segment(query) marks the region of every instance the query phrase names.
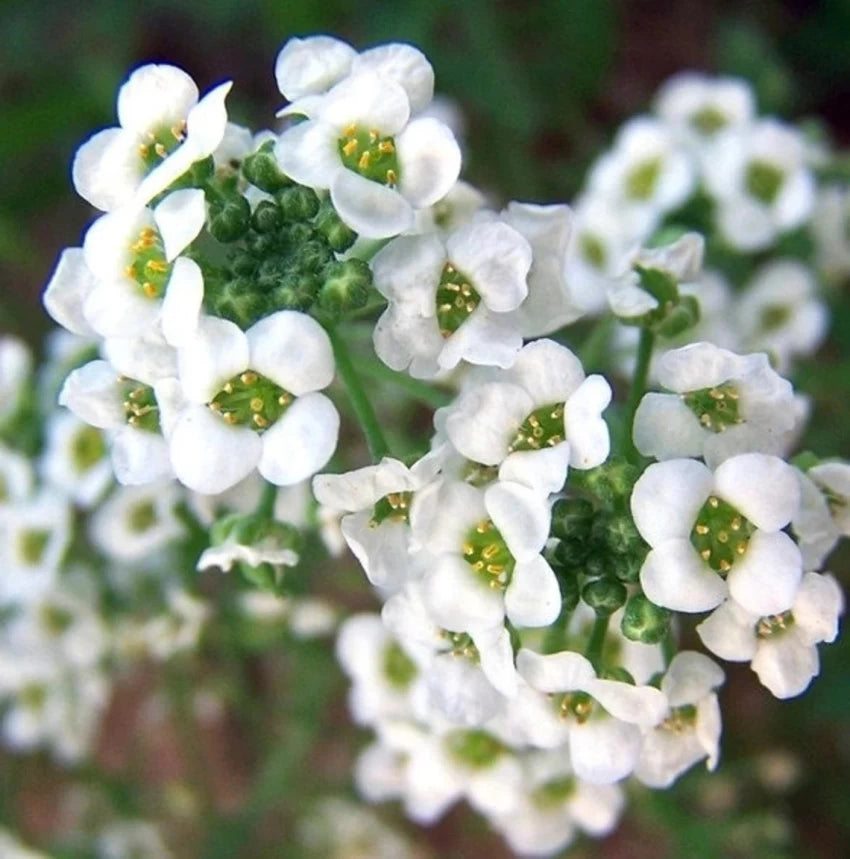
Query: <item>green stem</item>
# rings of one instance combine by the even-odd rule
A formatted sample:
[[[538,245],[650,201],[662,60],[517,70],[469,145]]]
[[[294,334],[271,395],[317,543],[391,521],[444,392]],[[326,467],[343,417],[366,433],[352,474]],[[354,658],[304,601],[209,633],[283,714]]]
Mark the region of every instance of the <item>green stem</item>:
[[[636,364],[633,376],[632,385],[626,411],[626,421],[625,425],[626,445],[629,460],[638,464],[641,456],[634,446],[632,431],[634,417],[641,399],[646,392],[648,382],[649,370],[654,344],[655,335],[649,328],[641,328],[638,346]]]
[[[676,654],[676,644],[672,632],[668,630],[661,643],[665,666],[669,667],[672,660]]]
[[[363,431],[372,459],[376,462],[389,453],[389,447],[380,425],[380,423],[352,361],[346,345],[335,329],[328,329],[336,362],[336,368],[340,378],[345,386],[354,411]]]
[[[579,348],[577,354],[586,372],[591,372],[603,369],[603,360],[608,351],[614,323],[616,318],[609,312],[598,322]]]
[[[597,615],[591,633],[586,650],[585,655],[598,673],[600,669],[600,663],[604,644],[610,619],[610,615]]]
[[[274,508],[277,497],[278,488],[275,484],[265,481],[256,511],[257,515],[270,520],[274,519]]]
[[[406,374],[394,371],[380,361],[369,359],[358,361],[358,365],[363,375],[378,381],[386,381],[403,389],[414,398],[435,409],[448,405],[453,399],[452,395]]]

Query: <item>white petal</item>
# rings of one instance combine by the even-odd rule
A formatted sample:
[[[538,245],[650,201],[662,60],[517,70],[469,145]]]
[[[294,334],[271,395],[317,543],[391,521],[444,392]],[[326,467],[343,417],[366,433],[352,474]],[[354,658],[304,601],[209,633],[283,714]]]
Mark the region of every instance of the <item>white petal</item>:
[[[347,74],[357,54],[350,45],[338,39],[323,34],[304,38],[290,38],[277,56],[275,67],[275,76],[279,90],[290,102],[305,95],[324,92]]]
[[[103,337],[125,338],[142,336],[153,331],[160,314],[160,302],[149,298],[136,289],[136,285],[125,281],[100,281],[85,300],[84,313],[87,320],[95,331]]]
[[[699,612],[710,610],[719,604],[727,595],[727,584],[702,561],[688,539],[674,538],[662,543],[648,553],[640,572],[640,582],[647,597],[656,604],[676,611]]]
[[[169,448],[164,438],[159,434],[126,426],[118,431],[111,439],[111,457],[116,479],[123,485],[141,485],[168,479],[174,476],[169,457]]]
[[[180,257],[174,263],[161,308],[161,323],[163,336],[170,345],[177,347],[186,345],[196,332],[203,302],[204,284],[201,269],[195,261],[187,257]]]
[[[258,463],[262,450],[262,442],[259,435],[250,429],[230,426],[204,406],[192,406],[185,410],[177,420],[169,441],[171,462],[178,479],[189,488],[204,494],[218,494],[234,486],[251,472]]]
[[[406,92],[412,113],[416,113],[428,106],[433,96],[434,84],[434,71],[424,54],[412,45],[401,43],[388,43],[362,52],[354,61],[354,71],[371,70],[400,84]]]
[[[516,660],[517,669],[522,677],[536,690],[549,694],[580,690],[593,683],[596,675],[591,663],[582,655],[571,651],[564,651],[547,655],[542,655],[524,648],[519,650]]]
[[[838,619],[843,611],[844,603],[842,591],[834,578],[828,574],[822,575],[810,572],[803,577],[793,608],[794,619],[801,636],[810,643],[834,641],[838,633]]]
[[[415,494],[410,509],[410,524],[417,542],[429,551],[436,553],[460,551],[468,531],[481,521],[487,518],[483,492],[466,483],[457,481],[446,481],[429,484]]]
[[[642,455],[653,457],[659,460],[681,457],[698,457],[702,454],[706,433],[695,415],[676,394],[651,393],[646,394],[641,400],[635,415],[632,433],[635,446]]]
[[[751,664],[752,669],[756,672],[761,683],[769,689],[774,696],[783,699],[793,697],[804,692],[812,680],[819,672],[819,657],[817,649],[814,645],[807,645],[792,634],[781,634],[761,642]]]
[[[72,180],[77,193],[93,206],[103,211],[111,211],[131,200],[142,178],[143,166],[137,150],[138,142],[135,134],[119,128],[108,128],[92,136],[77,150],[72,167]]]
[[[326,123],[311,120],[300,123],[288,129],[283,133],[275,146],[275,156],[283,172],[297,182],[312,188],[321,189],[329,188],[336,174],[343,169],[334,129]]]
[[[185,118],[189,111],[198,99],[198,89],[191,77],[184,71],[174,66],[165,64],[149,64],[137,68],[119,90],[117,102],[117,114],[121,126],[143,135],[161,125],[167,124],[172,125]]]
[[[447,339],[437,360],[442,369],[453,369],[462,360],[481,365],[488,366],[510,367],[522,346],[522,336],[516,328],[512,313],[498,313],[491,311],[482,303],[473,312],[454,334]]]
[[[600,465],[607,459],[610,449],[610,439],[607,425],[600,413],[610,404],[611,389],[608,383],[601,375],[591,375],[584,381],[566,403],[564,419],[566,438],[570,446],[570,466],[581,469],[588,469]]]
[[[43,295],[43,301],[46,309],[53,319],[69,331],[80,336],[89,337],[95,333],[83,314],[84,301],[95,287],[97,281],[86,264],[82,248],[65,248]]]
[[[497,481],[487,488],[484,495],[484,502],[489,516],[501,534],[510,552],[518,562],[529,561],[538,555],[543,548],[548,537],[551,517],[546,497],[534,490],[516,483]]]
[[[97,360],[88,363],[70,373],[63,385],[58,398],[59,404],[67,407],[80,418],[90,425],[103,429],[123,426],[126,421],[126,414],[122,402],[122,390],[116,370],[107,361]]]
[[[757,641],[755,631],[759,616],[748,612],[731,599],[718,606],[696,629],[704,645],[714,654],[727,661],[749,661],[755,653]]]
[[[232,87],[232,82],[228,81],[219,85],[206,94],[189,112],[187,118],[187,142],[194,146],[195,160],[199,160],[212,154],[220,144],[225,132],[227,121],[227,114],[225,106],[225,99]]]
[[[368,179],[348,169],[341,169],[334,175],[330,189],[332,202],[341,219],[362,237],[379,239],[397,235],[410,229],[413,224],[413,211],[408,201],[396,190]]]
[[[413,479],[408,468],[400,460],[384,457],[379,464],[339,474],[322,474],[315,477],[312,483],[313,491],[318,502],[336,510],[351,512],[369,509],[380,499],[392,492],[408,491],[415,488]]]
[[[795,599],[802,575],[802,560],[799,549],[790,537],[783,532],[770,532],[756,531],[750,539],[746,553],[735,561],[728,577],[729,591],[734,600],[746,609],[761,616],[779,613],[791,608]]]
[[[375,288],[383,295],[402,306],[405,312],[426,316],[436,316],[436,294],[442,270],[447,258],[444,244],[436,234],[418,236],[402,236],[391,241],[375,255],[371,262]]]
[[[672,660],[662,680],[661,689],[667,697],[670,706],[674,708],[689,704],[695,704],[724,682],[725,676],[721,668],[705,655],[694,651],[680,651]]]
[[[798,480],[792,467],[777,457],[759,453],[748,453],[736,456],[723,462],[715,472],[715,492],[732,505],[758,528],[768,531],[777,531],[789,523],[799,510],[800,496]]]
[[[284,310],[270,315],[251,326],[246,333],[250,351],[249,366],[297,396],[328,387],[334,376],[335,366],[331,341],[323,327],[311,317],[295,311]]]
[[[161,378],[177,376],[177,354],[175,349],[167,344],[159,333],[155,332],[151,335],[141,338],[110,338],[103,341],[102,348],[103,355],[115,368],[118,373],[151,386]]]
[[[323,394],[315,392],[297,398],[280,419],[264,433],[259,471],[267,480],[278,485],[293,485],[311,476],[325,466],[336,448],[339,429],[339,416],[332,402]]]
[[[338,138],[344,129],[351,124],[377,130],[382,135],[396,135],[406,126],[409,116],[409,102],[402,85],[367,70],[344,79],[328,92],[321,105],[321,119],[336,128]]]
[[[501,595],[481,581],[466,562],[459,555],[441,555],[433,570],[425,577],[423,592],[426,603],[437,624],[446,629],[458,632],[491,628],[501,623],[504,617],[504,603]]]
[[[566,480],[570,455],[570,444],[563,442],[554,446],[538,450],[518,451],[509,454],[500,465],[498,476],[500,481],[510,481],[524,485],[544,495],[561,491]]]
[[[663,692],[651,686],[634,686],[629,683],[614,680],[594,679],[585,689],[599,702],[607,712],[617,719],[647,728],[658,724],[664,717],[668,709],[668,701]]]
[[[521,628],[548,626],[556,620],[561,610],[561,595],[557,579],[551,568],[539,553],[528,560],[517,563],[510,582],[505,592],[505,611],[512,623]]]
[[[535,407],[565,403],[586,378],[580,361],[569,349],[552,340],[540,339],[524,346],[506,376],[513,382],[522,386],[530,394]]]
[[[703,464],[691,459],[675,459],[649,466],[636,483],[631,498],[631,509],[636,526],[643,537],[650,545],[655,546],[670,538],[689,536],[699,511],[709,495],[713,485],[712,473]]]
[[[421,118],[411,121],[396,139],[396,148],[400,167],[399,190],[414,208],[423,208],[434,204],[446,195],[458,179],[461,165],[461,152],[452,132],[444,123],[432,118]]]
[[[640,753],[642,736],[639,727],[611,718],[595,720],[591,719],[582,725],[576,725],[571,729],[569,740],[571,762],[578,777],[594,784],[611,784],[624,778],[632,772]]]
[[[203,190],[195,188],[177,190],[169,194],[158,204],[153,213],[154,220],[163,242],[166,259],[170,263],[197,237],[204,225],[206,216],[205,194]]]
[[[249,349],[247,337],[234,322],[216,317],[202,317],[193,336],[178,352],[179,377],[187,397],[191,402],[208,403],[220,391],[227,380],[247,369],[249,364]]]
[[[490,630],[479,631],[472,634],[473,641],[479,653],[481,668],[493,687],[506,697],[512,697],[517,694],[518,686],[518,676],[514,663],[514,654],[508,630],[501,624]]]

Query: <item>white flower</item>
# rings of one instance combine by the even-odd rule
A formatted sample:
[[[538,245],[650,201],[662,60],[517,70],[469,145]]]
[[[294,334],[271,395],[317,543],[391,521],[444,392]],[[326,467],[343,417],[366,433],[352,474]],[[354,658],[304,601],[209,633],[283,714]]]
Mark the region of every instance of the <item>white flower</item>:
[[[708,657],[694,651],[680,651],[672,660],[661,682],[661,689],[669,703],[669,710],[664,720],[645,734],[641,756],[634,773],[641,782],[655,788],[667,787],[696,762],[705,758],[707,768],[713,770],[717,765],[721,727],[719,704],[714,690],[724,682],[724,672]]]
[[[32,466],[27,458],[0,443],[0,518],[2,518],[4,508],[8,505],[10,507],[27,498],[31,493],[34,479]]]
[[[752,86],[744,80],[728,77],[713,77],[695,72],[683,72],[674,76],[663,84],[656,96],[654,106],[655,111],[683,143],[697,150],[704,148],[706,143],[716,137],[735,129],[745,128],[754,118],[756,105]]]
[[[29,349],[23,341],[15,337],[5,335],[0,338],[0,422],[14,414],[24,390],[24,386],[32,371],[32,355]]]
[[[844,186],[829,186],[820,190],[811,223],[819,268],[831,280],[838,282],[850,273],[850,238],[847,231],[847,224],[850,219],[850,191]]]
[[[834,522],[842,535],[850,537],[850,463],[839,461],[827,461],[809,468],[807,475],[820,489],[827,501]]]
[[[779,259],[768,263],[758,270],[733,309],[733,318],[736,322],[742,342],[747,350],[768,352],[774,359],[778,372],[786,372],[793,359],[800,355],[808,355],[815,351],[826,335],[829,317],[826,305],[818,298],[815,277],[811,269],[801,262],[793,259]]]
[[[73,163],[73,181],[78,193],[99,210],[111,211],[129,203],[144,205],[163,191],[190,168],[193,163],[212,154],[223,137],[227,120],[224,100],[231,87],[230,82],[219,85],[198,102],[198,90],[191,78],[179,68],[166,65],[145,65],[135,70],[119,91],[117,109],[120,126],[106,129],[96,134],[80,147]]]
[[[784,453],[786,435],[794,430],[796,421],[792,385],[771,369],[767,356],[763,353],[741,356],[702,341],[666,352],[657,362],[656,375],[661,385],[674,393],[647,393],[641,401],[635,415],[633,434],[635,445],[643,455],[663,459],[686,456],[703,456],[710,467],[737,453],[753,451],[776,454]]]
[[[92,329],[104,337],[132,338],[148,334],[160,325],[167,342],[175,346],[182,344],[192,333],[200,313],[204,288],[201,270],[195,261],[179,255],[197,236],[204,224],[206,213],[203,191],[196,189],[185,189],[169,194],[155,209],[126,207],[102,216],[92,224],[85,237],[83,251],[86,266],[94,279],[91,291],[83,297],[83,314]],[[85,274],[76,266],[64,265],[50,283],[53,305],[68,304],[82,291],[80,280],[85,286]],[[71,291],[71,297],[60,296],[62,290]]]
[[[439,481],[422,489],[414,496],[410,519],[415,541],[434,555],[434,560],[423,581],[425,601],[436,624],[453,632],[469,632],[492,628],[502,623],[505,616],[518,627],[548,626],[561,611],[560,591],[555,575],[540,553],[548,537],[550,516],[547,502],[538,493],[516,483],[500,480],[483,491],[461,482]]]
[[[375,351],[386,364],[396,370],[408,370],[414,377],[433,378],[442,369],[453,369],[461,360],[484,365],[510,366],[522,344],[522,334],[517,330],[513,314],[528,294],[526,279],[532,264],[532,248],[519,232],[498,219],[482,216],[453,231],[443,242],[437,235],[399,237],[387,245],[372,260],[375,288],[389,300],[389,306],[376,325],[374,336]]]
[[[717,139],[703,159],[703,178],[709,194],[714,198],[718,228],[727,242],[734,248],[749,252],[766,248],[782,233],[800,226],[810,217],[815,203],[815,180],[807,164],[805,140],[800,132],[774,119],[765,118]]]
[[[793,533],[801,551],[804,568],[808,570],[818,570],[837,543],[842,533],[833,517],[831,506],[841,513],[843,505],[834,503],[835,496],[824,492],[805,472],[795,469],[800,484],[801,500],[800,510],[791,523]]]
[[[696,628],[706,647],[721,658],[731,661],[750,661],[761,682],[778,698],[787,698],[802,694],[819,671],[818,643],[834,641],[838,633],[838,618],[843,613],[844,601],[840,587],[832,576],[808,572],[804,577],[794,600],[784,610],[764,616],[748,612],[731,600],[722,604]]]
[[[610,445],[608,428],[601,414],[610,401],[611,389],[603,377],[595,375],[586,378],[580,362],[570,350],[552,340],[542,339],[528,344],[518,354],[511,368],[499,374],[497,380],[470,388],[445,412],[445,431],[457,450],[471,461],[488,466],[499,466],[499,479],[515,481],[547,493],[559,491],[565,482],[568,465],[582,469],[594,468],[606,460]]]
[[[683,202],[694,187],[695,175],[689,158],[676,144],[674,136],[662,122],[649,117],[638,117],[627,122],[620,129],[611,149],[597,160],[590,171],[587,183],[588,194],[609,199],[613,208],[622,212],[624,217],[641,223],[644,236],[648,236],[658,223],[663,215]]]
[[[654,603],[677,611],[698,612],[709,610],[720,604],[728,594],[747,610],[763,616],[785,610],[793,601],[803,572],[799,548],[782,530],[799,510],[799,485],[793,469],[779,458],[759,453],[745,453],[726,460],[713,472],[702,463],[689,459],[674,459],[650,465],[636,483],[630,503],[636,527],[652,548],[643,564],[639,578],[645,594]]]
[[[403,586],[404,582],[422,575],[427,560],[411,552],[409,517],[410,506],[414,493],[434,477],[439,467],[439,459],[430,453],[409,468],[399,461],[385,456],[379,464],[338,475],[324,474],[313,477],[313,492],[321,505],[343,512],[341,530],[347,544],[360,563],[371,583],[385,592],[391,593]]]
[[[333,380],[334,362],[330,340],[317,321],[296,311],[280,311],[260,320],[244,332],[230,321],[206,316],[191,341],[178,352],[179,376],[188,405],[177,417],[169,439],[171,461],[178,479],[189,488],[205,494],[217,494],[235,485],[257,467],[265,479],[277,485],[293,485],[312,475],[326,463],[335,449],[340,418],[330,399],[318,392]]]
[[[384,238],[404,232],[414,224],[414,210],[432,205],[447,193],[458,177],[461,160],[460,150],[449,128],[438,121],[427,117],[410,120],[411,104],[406,88],[392,78],[381,74],[379,70],[365,69],[342,80],[321,97],[310,117],[285,131],[274,149],[282,170],[297,182],[313,188],[329,190],[332,203],[343,221],[359,234],[368,238]]]
[[[222,543],[205,549],[195,566],[198,571],[214,567],[220,568],[223,572],[228,572],[234,564],[244,563],[250,567],[257,567],[266,563],[276,566],[297,566],[299,559],[298,554],[291,549],[281,547],[274,537],[249,545],[240,543],[233,539],[229,539]]]
[[[141,635],[149,653],[153,658],[163,661],[182,651],[192,649],[197,646],[203,628],[211,613],[211,609],[203,600],[180,588],[173,588],[166,593],[167,611],[147,621],[141,629]]]
[[[588,660],[580,654],[567,651],[544,655],[522,648],[517,655],[517,670],[533,689],[550,697],[545,708],[539,710],[537,723],[532,730],[540,732],[541,745],[552,747],[568,741],[571,763],[577,776],[594,784],[611,784],[628,776],[637,764],[642,745],[642,729],[653,727],[661,721],[668,707],[667,699],[661,691],[649,686],[636,686],[626,682],[599,678]]]

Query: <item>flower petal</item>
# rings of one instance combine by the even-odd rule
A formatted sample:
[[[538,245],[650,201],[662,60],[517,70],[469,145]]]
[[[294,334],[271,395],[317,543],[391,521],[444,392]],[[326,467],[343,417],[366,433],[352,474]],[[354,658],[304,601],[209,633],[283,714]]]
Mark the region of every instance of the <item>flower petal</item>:
[[[777,531],[789,523],[799,510],[800,492],[797,477],[792,467],[777,457],[759,453],[746,453],[730,458],[719,465],[714,475],[715,492],[732,505],[758,528],[768,531]]]
[[[397,190],[368,179],[348,169],[340,169],[333,178],[330,187],[331,199],[335,209],[344,222],[363,237],[379,239],[398,235],[410,229],[414,221],[413,210],[410,204]]]
[[[396,138],[396,146],[401,172],[399,179],[399,191],[414,208],[418,209],[433,205],[447,194],[458,179],[461,165],[461,153],[451,129],[443,123],[433,118],[420,118],[410,122]]]
[[[780,613],[792,608],[802,576],[802,560],[799,548],[785,532],[771,532],[757,531],[751,536],[746,553],[736,560],[728,577],[729,590],[732,598],[747,610],[762,616]]]
[[[714,609],[727,595],[727,584],[702,561],[688,539],[675,538],[665,541],[648,553],[640,572],[640,582],[647,597],[656,604],[676,611],[699,612]]]
[[[195,261],[187,257],[180,257],[175,261],[161,307],[161,323],[163,336],[170,345],[177,347],[187,344],[197,329],[202,306],[204,291],[204,284],[201,269]]]
[[[549,565],[541,555],[535,555],[531,559],[517,563],[510,582],[505,592],[505,611],[512,623],[521,628],[548,626],[556,620],[562,608],[562,600],[557,578]]]

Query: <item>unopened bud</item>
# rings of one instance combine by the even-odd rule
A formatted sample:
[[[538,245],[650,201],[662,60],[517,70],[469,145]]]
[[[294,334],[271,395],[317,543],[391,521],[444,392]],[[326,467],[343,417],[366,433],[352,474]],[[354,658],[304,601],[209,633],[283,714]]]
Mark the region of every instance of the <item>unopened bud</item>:
[[[367,303],[369,289],[372,284],[372,271],[364,260],[354,259],[333,263],[326,268],[325,281],[318,294],[317,303],[322,310],[336,316],[358,309]]]
[[[209,208],[210,214],[209,231],[217,241],[224,243],[228,243],[236,241],[246,233],[250,225],[251,212],[249,203],[243,196],[237,193],[229,194],[224,200],[213,198],[210,202]]]
[[[644,594],[636,594],[631,597],[626,605],[621,624],[621,630],[627,639],[648,644],[656,644],[663,640],[669,629],[671,614],[669,610],[654,604]]]
[[[594,508],[591,502],[582,498],[562,498],[555,502],[552,508],[550,535],[565,540],[585,540],[589,532],[594,516]]]
[[[322,205],[322,209],[316,221],[316,227],[325,238],[332,249],[337,252],[345,251],[352,245],[357,238],[357,234],[341,220],[329,201]]]
[[[624,585],[618,581],[607,579],[598,579],[587,584],[582,590],[582,598],[594,611],[599,616],[606,617],[612,614],[626,602],[627,596],[627,591]]]
[[[262,200],[257,206],[252,215],[251,221],[254,229],[261,233],[268,233],[273,232],[279,228],[282,224],[284,219],[283,214],[276,204],[268,200]]]
[[[288,221],[302,221],[312,219],[319,210],[319,199],[314,190],[300,185],[294,185],[286,188],[277,194],[277,200],[281,210]]]
[[[247,181],[261,190],[271,194],[281,190],[291,184],[291,180],[281,171],[274,154],[274,140],[268,140],[254,153],[246,157],[242,163],[242,172]]]

